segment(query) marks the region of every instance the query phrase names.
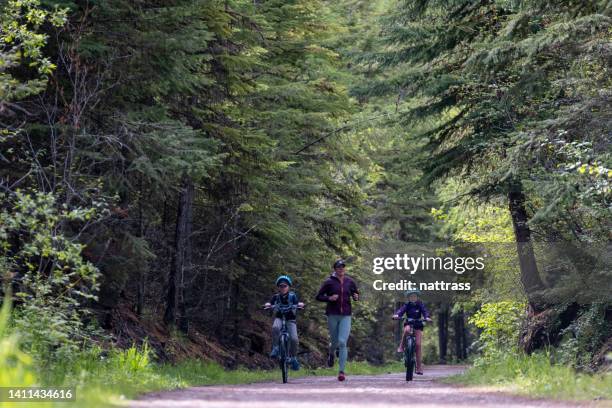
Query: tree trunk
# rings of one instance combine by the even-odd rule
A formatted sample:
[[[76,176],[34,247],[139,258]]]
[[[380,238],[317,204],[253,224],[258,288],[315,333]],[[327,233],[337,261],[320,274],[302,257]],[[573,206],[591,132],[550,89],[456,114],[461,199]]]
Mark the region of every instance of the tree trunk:
[[[175,235],[175,243],[168,281],[168,286],[166,300],[166,308],[164,316],[164,320],[167,324],[174,325],[178,325],[181,330],[187,331],[187,320],[185,315],[184,294],[184,277],[185,269],[190,267],[191,253],[190,237],[192,228],[192,212],[194,189],[193,182],[184,176],[178,204]]]
[[[463,329],[461,333],[462,340],[463,346],[463,360],[467,359],[468,355],[468,330],[466,329],[465,322],[465,315],[462,310],[463,319],[462,322],[462,327]]]
[[[387,308],[383,298],[381,297],[378,302],[376,310],[376,318],[373,322],[373,337],[368,339],[367,356],[367,361],[376,365],[384,364],[385,360],[384,355],[384,347],[380,347],[381,341],[385,338],[386,332],[386,325]],[[398,344],[395,342],[394,347]]]
[[[438,312],[438,329],[439,351],[439,364],[446,364],[447,360],[448,329],[448,306],[445,304],[440,304],[440,308]]]
[[[232,279],[230,286],[230,306],[229,315],[233,322],[232,329],[232,336],[231,336],[233,344],[238,345],[239,343],[239,335],[241,323],[241,319],[238,313],[238,302],[240,298],[240,289],[238,283],[235,279]]]
[[[399,344],[401,337],[403,329],[403,320],[400,319],[396,321],[394,333],[395,342],[395,346],[396,348]],[[397,301],[399,302],[396,302],[394,311],[399,309],[402,305],[404,303]]]
[[[458,360],[462,360],[466,358],[465,330],[464,317],[463,311],[459,311],[453,318],[454,326],[454,333],[455,355]]]
[[[525,206],[525,196],[522,190],[522,182],[515,180],[511,183],[508,195],[509,203],[509,210],[511,214],[518,254],[521,276],[521,281],[529,302],[531,316],[536,311],[541,310],[541,306],[535,298],[535,292],[544,288],[543,283],[540,278],[533,248],[530,236],[531,232],[528,223],[528,218]]]
[[[145,288],[145,272],[144,267],[140,266],[138,273],[137,302],[136,307],[136,313],[140,318],[142,315],[144,306]],[[140,183],[138,204],[139,212],[139,237],[143,240],[145,234],[143,214],[143,186],[142,177],[140,177]]]

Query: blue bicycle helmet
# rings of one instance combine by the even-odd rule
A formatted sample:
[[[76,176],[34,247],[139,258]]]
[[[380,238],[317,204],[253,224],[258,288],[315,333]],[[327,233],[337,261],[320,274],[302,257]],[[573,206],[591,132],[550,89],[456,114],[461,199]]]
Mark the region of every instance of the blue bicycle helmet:
[[[291,278],[287,275],[280,275],[276,280],[276,286],[278,286],[280,282],[285,281],[286,281],[289,286],[292,286],[292,282]]]
[[[413,290],[408,290],[404,292],[404,295],[407,297],[411,295],[412,294],[420,295],[421,293],[421,291],[417,289]]]

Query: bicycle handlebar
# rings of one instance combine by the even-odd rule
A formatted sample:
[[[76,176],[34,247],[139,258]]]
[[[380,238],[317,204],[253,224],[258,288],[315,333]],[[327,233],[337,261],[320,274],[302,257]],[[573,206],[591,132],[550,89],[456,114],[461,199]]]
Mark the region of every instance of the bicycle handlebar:
[[[305,305],[300,307],[296,305],[280,306],[277,304],[266,307],[264,304],[263,309],[264,310],[269,310],[274,309],[276,310],[287,311],[291,309],[302,310],[305,308]]]
[[[405,318],[406,322],[420,322],[424,324],[427,322],[428,322],[431,320],[421,319]],[[392,317],[393,320],[401,320],[404,318],[400,317]]]

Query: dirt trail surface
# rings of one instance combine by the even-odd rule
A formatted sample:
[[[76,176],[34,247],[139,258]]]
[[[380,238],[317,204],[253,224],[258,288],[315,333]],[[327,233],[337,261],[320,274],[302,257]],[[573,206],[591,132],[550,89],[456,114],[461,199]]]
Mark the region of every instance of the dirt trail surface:
[[[131,401],[129,406],[133,408],[159,408],[164,407],[187,408],[285,408],[289,406],[293,408],[332,407],[336,408],[407,407],[468,407],[477,408],[486,407],[497,408],[607,406],[611,405],[553,401],[534,399],[510,395],[481,388],[461,387],[443,384],[435,379],[459,373],[464,368],[455,366],[428,366],[423,376],[417,376],[413,382],[406,382],[404,373],[373,375],[348,376],[346,382],[340,382],[334,377],[322,377],[312,376],[300,378],[290,378],[288,384],[283,384],[279,381],[239,385],[193,387],[186,389],[148,394],[137,401]]]

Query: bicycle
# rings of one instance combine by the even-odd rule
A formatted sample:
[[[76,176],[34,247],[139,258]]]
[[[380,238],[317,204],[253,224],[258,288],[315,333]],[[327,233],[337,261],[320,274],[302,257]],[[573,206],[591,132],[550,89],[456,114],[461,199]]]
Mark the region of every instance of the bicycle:
[[[404,364],[406,368],[406,381],[412,381],[414,373],[416,366],[416,335],[415,333],[414,324],[420,322],[424,325],[425,321],[421,319],[406,318],[405,322],[409,324],[410,330],[405,337],[404,350]],[[393,320],[399,320],[398,318]]]
[[[264,310],[272,309],[274,313],[280,312],[282,323],[279,340],[279,351],[278,358],[279,364],[282,374],[282,379],[283,383],[287,383],[288,379],[289,363],[290,359],[289,352],[289,334],[288,332],[286,315],[291,311],[295,315],[298,309],[302,310],[305,307],[299,307],[296,305],[290,305],[284,306],[278,303],[270,307],[264,307]]]

